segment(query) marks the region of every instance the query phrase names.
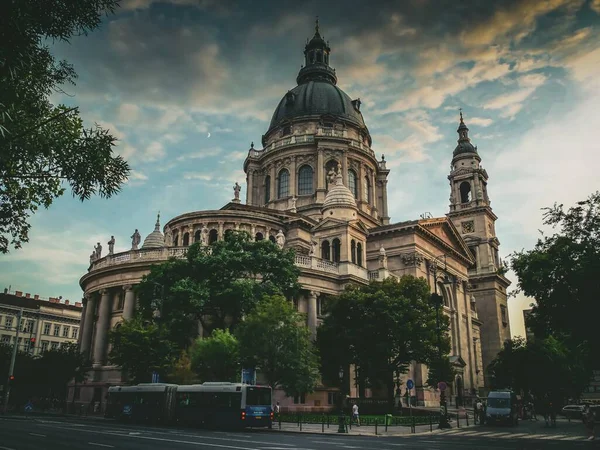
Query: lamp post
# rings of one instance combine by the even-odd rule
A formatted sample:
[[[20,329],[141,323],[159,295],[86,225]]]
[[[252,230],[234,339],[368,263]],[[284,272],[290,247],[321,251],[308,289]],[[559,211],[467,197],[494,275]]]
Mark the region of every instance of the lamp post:
[[[443,357],[442,353],[441,336],[440,313],[443,303],[443,297],[438,294],[437,284],[438,280],[437,276],[438,260],[442,257],[444,260],[444,269],[446,266],[446,255],[440,255],[435,257],[430,266],[433,273],[434,287],[434,294],[431,295],[431,299],[436,309],[436,324],[438,351],[439,375],[441,374],[442,362]],[[440,420],[438,429],[451,428],[448,421],[445,389],[440,389]],[[442,279],[442,283],[449,283],[447,276]]]
[[[340,383],[339,402],[338,430],[338,433],[346,433],[345,426],[345,421],[343,409],[343,396],[344,392],[343,388],[344,372],[343,367],[340,367],[338,374]]]

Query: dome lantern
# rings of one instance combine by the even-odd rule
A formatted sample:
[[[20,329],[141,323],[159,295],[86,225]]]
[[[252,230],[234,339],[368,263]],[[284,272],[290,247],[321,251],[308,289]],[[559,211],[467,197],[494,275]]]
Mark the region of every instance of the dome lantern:
[[[305,64],[301,69],[297,77],[297,82],[299,85],[310,81],[326,81],[335,85],[337,82],[337,77],[334,70],[329,65],[329,57],[331,49],[326,41],[324,40],[319,31],[319,22],[317,16],[315,28],[315,33],[312,39],[306,44],[304,52],[305,58]]]
[[[460,112],[460,123],[457,132],[459,135],[458,144],[453,152],[453,156],[455,157],[462,154],[472,153],[477,154],[477,147],[472,144],[468,134],[469,129],[464,122],[463,118],[462,109]]]
[[[155,248],[159,248],[164,246],[164,237],[160,230],[160,213],[159,211],[155,225],[154,231],[149,234],[145,239],[143,244],[141,248],[144,249]]]

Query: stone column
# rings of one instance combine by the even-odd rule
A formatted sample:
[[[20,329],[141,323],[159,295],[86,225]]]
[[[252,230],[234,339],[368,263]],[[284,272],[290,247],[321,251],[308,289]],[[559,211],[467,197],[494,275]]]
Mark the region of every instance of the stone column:
[[[290,184],[289,195],[293,197],[294,196],[296,196],[297,188],[297,169],[296,158],[294,155],[291,160],[290,171]]]
[[[105,289],[100,291],[101,295],[97,322],[96,327],[96,334],[93,355],[93,367],[99,367],[104,365],[106,352],[108,347],[108,329],[111,309],[110,308],[110,294],[109,290]]]
[[[270,172],[271,181],[270,184],[270,200],[271,202],[275,200],[276,200],[276,193],[277,181],[275,167],[274,165],[271,165]]]
[[[307,299],[307,325],[311,332],[311,336],[313,340],[316,339],[317,319],[317,299],[318,293],[314,291],[309,291]]]
[[[123,312],[123,320],[129,320],[133,317],[135,309],[135,294],[133,290],[133,285],[126,285],[122,287],[125,292],[125,296]]]
[[[86,306],[85,315],[83,319],[83,329],[80,329],[81,339],[80,349],[82,354],[86,357],[90,357],[90,351],[93,329],[96,306],[97,299],[96,298],[96,294],[88,294],[86,297]]]
[[[317,190],[321,190],[325,189],[325,185],[324,180],[325,176],[324,171],[324,160],[323,149],[318,149],[317,164],[316,177],[317,175]]]
[[[348,187],[348,161],[347,152],[343,150],[342,157],[342,179],[344,186]]]
[[[253,170],[249,170],[247,176],[247,181],[246,200],[246,204],[248,205],[252,205],[253,203],[253,192],[254,184],[253,182],[254,172]]]
[[[386,180],[388,179],[382,180],[382,197],[383,205],[381,205],[381,210],[382,208],[381,215],[382,215],[384,220],[384,224],[388,224],[389,222],[388,206],[387,193],[387,186],[388,180]]]

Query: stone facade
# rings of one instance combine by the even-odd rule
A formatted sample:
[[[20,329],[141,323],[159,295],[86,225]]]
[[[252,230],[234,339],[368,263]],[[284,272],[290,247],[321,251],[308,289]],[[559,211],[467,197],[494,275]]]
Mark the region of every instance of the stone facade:
[[[454,199],[463,177],[484,190],[482,198],[467,205],[453,199],[448,217],[390,223],[387,200],[388,169],[384,157],[376,159],[369,132],[360,114],[360,100],[352,100],[336,86],[337,77],[329,65],[329,49],[317,31],[305,48],[306,62],[298,77],[299,86],[286,94],[279,105],[269,128],[262,140],[263,149],[250,148],[243,167],[247,177],[246,204],[239,201],[239,186],[234,187],[234,199],[219,210],[189,212],[170,219],[160,232],[159,222],[139,250],[135,239],[130,251],[92,259],[89,270],[79,281],[86,298],[82,317],[81,350],[92,357],[93,365],[89,382],[80,389],[77,400],[84,403],[103,402],[108,385],[125,383],[117,367],[108,365],[108,331],[133,315],[135,307],[135,287],[154,264],[172,257],[183,257],[188,246],[195,242],[205,245],[223,239],[228,230],[244,230],[255,240],[270,239],[296,251],[296,264],[301,270],[302,294],[293,301],[299,311],[306,314],[307,324],[314,336],[319,325],[326,296],[340,294],[348,283],[366,284],[370,281],[408,274],[424,278],[444,299],[443,312],[450,318],[452,347],[450,358],[459,373],[450,387],[451,397],[463,402],[484,387],[483,367],[500,348],[507,329],[500,320],[500,306],[505,304],[506,279],[493,270],[490,256],[497,259],[498,242],[493,229],[494,217],[484,184],[473,179],[487,181],[487,174],[478,167],[462,173],[463,156],[454,159],[450,179]],[[312,394],[292,399],[278,391],[276,395],[283,407],[295,410],[331,408],[335,391],[324,386]],[[403,379],[414,378],[419,405],[435,405],[439,401],[438,392],[425,386],[428,368],[414,363]],[[351,383],[350,396],[357,396],[357,388]]]

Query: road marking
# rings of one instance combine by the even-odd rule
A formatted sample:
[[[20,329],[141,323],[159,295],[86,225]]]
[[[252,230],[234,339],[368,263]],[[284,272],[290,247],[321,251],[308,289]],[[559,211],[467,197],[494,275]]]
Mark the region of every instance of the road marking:
[[[32,436],[42,437],[46,437],[47,436],[43,434],[31,433],[27,433]]]
[[[16,449],[6,447],[0,446],[0,450],[14,450]]]
[[[89,445],[92,445],[101,447],[114,448],[114,446],[113,445],[109,445],[100,443],[88,442]]]

